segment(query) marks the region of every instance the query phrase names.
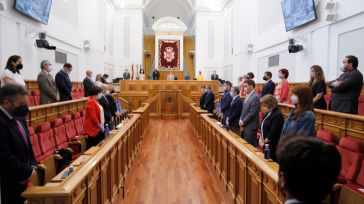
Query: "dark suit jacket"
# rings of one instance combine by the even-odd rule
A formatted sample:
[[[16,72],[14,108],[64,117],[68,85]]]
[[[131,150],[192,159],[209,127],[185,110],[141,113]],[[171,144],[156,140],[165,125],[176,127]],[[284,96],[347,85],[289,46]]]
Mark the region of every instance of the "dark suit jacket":
[[[205,109],[204,106],[207,93],[205,92],[201,95],[200,100],[200,107],[201,109]]]
[[[103,78],[101,78],[101,82],[104,84],[108,84],[108,82]]]
[[[263,87],[262,94],[261,92],[261,97],[262,97],[268,94],[274,95],[275,87],[275,85],[273,81],[271,80],[269,80]]]
[[[106,97],[108,101],[110,109],[111,115],[114,116],[116,115],[117,110],[116,103],[114,99],[111,95],[106,95]]]
[[[271,152],[271,157],[275,162],[276,160],[276,153],[275,155],[277,145],[279,141],[281,133],[284,123],[284,118],[282,113],[278,107],[277,107],[270,113],[272,114],[265,114],[263,118],[264,123],[262,123],[262,133],[264,137],[264,140],[266,137],[269,141],[269,148]]]
[[[26,180],[31,176],[33,170],[32,165],[36,165],[36,162],[31,142],[29,138],[29,134],[28,129],[25,123],[25,119],[18,119],[26,133],[28,146],[25,142],[21,133],[18,129],[15,122],[14,122],[0,109],[0,130],[1,134],[0,139],[0,162],[2,165],[0,169],[1,185],[1,193],[2,203],[24,203],[24,199],[21,198],[21,194],[26,188],[26,184],[19,183]]]
[[[211,76],[211,80],[218,80],[219,79],[218,74],[214,75],[213,73]]]
[[[103,108],[105,120],[105,124],[110,123],[112,118],[112,114],[110,108],[107,98],[104,95],[102,98],[98,100],[100,104]]]
[[[245,129],[254,130],[254,131],[258,129],[259,125],[259,119],[260,103],[260,99],[259,95],[255,92],[250,95],[248,99],[243,105],[242,112],[241,110],[241,115],[240,119],[243,121]]]
[[[65,101],[72,100],[72,95],[71,97],[72,89],[72,84],[68,75],[62,70],[60,70],[56,75],[55,79],[57,87],[59,91],[60,95],[60,101]]]
[[[53,78],[50,74],[43,71],[42,71],[38,74],[37,81],[40,93],[40,102],[41,106],[43,104],[53,103],[56,102],[56,99],[59,94],[57,88],[56,84]]]
[[[95,85],[94,82],[87,77],[85,77],[85,79],[83,81],[84,92],[84,96],[86,97],[90,96],[90,93],[89,93],[91,89],[91,87],[93,87]]]
[[[241,101],[240,97],[236,97],[232,102],[230,106],[229,107],[228,115],[227,116],[230,128],[231,127],[239,127],[239,121],[242,108],[243,104],[242,99]]]
[[[330,110],[340,112],[354,114],[358,114],[358,107],[359,103],[358,101],[361,91],[363,83],[363,76],[360,71],[355,69],[349,72],[344,73],[336,80],[342,82],[338,87],[333,87],[332,84],[334,81],[329,82],[332,94],[330,100]]]
[[[123,79],[125,80],[129,80],[130,78],[130,73],[128,72],[124,72],[123,75]]]
[[[221,100],[221,111],[223,114],[225,120],[228,114],[229,108],[233,98],[230,95],[230,91],[226,91],[226,92],[223,96]]]
[[[209,113],[213,113],[214,108],[214,104],[215,98],[214,93],[211,91],[209,91],[206,96],[205,102],[204,105],[205,111],[206,109]]]
[[[155,70],[154,70],[152,74],[153,76],[153,80],[159,80],[160,76],[159,71]]]

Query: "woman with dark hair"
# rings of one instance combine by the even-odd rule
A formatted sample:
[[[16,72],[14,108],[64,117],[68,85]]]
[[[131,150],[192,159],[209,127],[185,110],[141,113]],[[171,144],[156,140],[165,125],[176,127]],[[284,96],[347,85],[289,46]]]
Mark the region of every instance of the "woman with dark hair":
[[[298,135],[311,136],[315,136],[315,116],[313,110],[313,97],[311,88],[306,85],[298,85],[293,88],[291,98],[292,103],[295,105],[295,108],[290,111],[287,118],[284,123],[282,131],[281,137],[287,136]]]
[[[1,85],[2,87],[6,85],[7,84],[11,84],[13,83],[18,84],[24,86],[26,86],[24,79],[21,77],[20,73],[19,69],[20,70],[23,68],[22,59],[20,56],[14,55],[10,57],[9,57],[4,71],[2,72],[1,77]]]
[[[275,96],[279,103],[287,103],[288,105],[288,98],[289,88],[289,84],[287,80],[287,79],[289,75],[289,71],[286,69],[282,69],[280,70],[279,71],[279,77],[281,80],[275,90]]]
[[[309,86],[311,87],[313,95],[313,100],[314,108],[326,110],[327,109],[327,105],[325,99],[324,100],[324,95],[326,95],[326,88],[325,79],[323,71],[321,67],[317,65],[313,65],[311,68],[311,77],[309,82],[308,83]]]
[[[144,69],[140,69],[139,76],[139,80],[145,80],[145,76]]]
[[[102,106],[98,103],[98,99],[99,99],[103,96],[101,87],[96,86],[92,86],[89,92],[90,96],[86,103],[85,128],[86,133],[88,136],[88,140],[87,144],[88,148],[95,146],[99,143],[105,138],[104,133],[105,130],[104,125],[105,121],[104,116],[104,111]]]
[[[252,72],[248,72],[247,75],[248,78],[246,79],[254,79],[254,74]]]

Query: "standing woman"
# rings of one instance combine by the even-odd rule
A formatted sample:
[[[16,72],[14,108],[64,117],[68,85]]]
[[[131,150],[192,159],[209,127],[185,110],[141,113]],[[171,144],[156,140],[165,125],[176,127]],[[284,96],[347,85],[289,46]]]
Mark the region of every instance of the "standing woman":
[[[96,86],[92,86],[89,92],[90,96],[86,104],[85,126],[85,130],[87,135],[88,135],[87,147],[89,148],[93,146],[95,146],[99,143],[105,138],[104,133],[104,121],[105,123],[103,107],[98,103],[98,99],[102,97],[102,90],[101,88]]]
[[[139,80],[145,80],[145,76],[144,69],[141,69],[139,75]]]
[[[13,55],[8,60],[4,71],[2,72],[1,77],[1,87],[5,86],[7,84],[11,84],[13,83],[18,84],[25,87],[26,85],[24,79],[21,77],[19,69],[20,71],[23,67],[22,60],[21,56]]]
[[[323,71],[321,67],[317,65],[313,65],[311,68],[311,77],[309,83],[307,84],[311,87],[313,95],[313,100],[314,108],[319,109],[327,110],[327,105],[325,100],[324,97],[327,93],[326,88],[325,79]]]
[[[286,69],[282,69],[278,71],[280,72],[279,73],[278,77],[282,80],[278,83],[278,85],[275,90],[275,96],[279,103],[284,103],[288,104],[289,102],[288,97],[289,89],[289,85],[287,79],[289,75],[289,71]]]
[[[241,95],[239,96],[244,97],[245,95],[244,89],[245,85],[245,81],[249,78],[248,77],[247,75],[243,75],[241,78],[240,76],[241,80],[239,81],[240,91]]]
[[[315,116],[313,110],[313,97],[311,88],[306,85],[298,85],[293,88],[291,98],[292,102],[296,107],[289,112],[288,117],[285,121],[282,132],[281,137],[296,135],[311,136],[315,136]]]
[[[97,87],[101,87],[102,83],[103,84],[101,80],[102,79],[102,75],[101,74],[97,74],[96,77],[95,84]]]
[[[278,144],[282,130],[284,122],[284,118],[282,113],[278,106],[278,102],[276,98],[273,96],[269,94],[267,94],[260,99],[263,109],[264,114],[263,119],[261,123],[261,136],[259,141],[259,145],[264,149],[265,144],[269,144],[269,148],[271,153],[271,157],[273,161],[277,161],[275,151],[276,153],[276,148]]]

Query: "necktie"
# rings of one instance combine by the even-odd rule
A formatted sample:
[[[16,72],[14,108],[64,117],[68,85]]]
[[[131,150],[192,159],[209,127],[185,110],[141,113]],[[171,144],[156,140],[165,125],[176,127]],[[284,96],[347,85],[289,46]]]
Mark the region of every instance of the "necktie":
[[[24,141],[28,149],[28,144],[29,146],[26,134],[24,129],[22,125],[21,125],[19,121],[14,118],[13,121],[16,125],[17,128],[21,134]]]

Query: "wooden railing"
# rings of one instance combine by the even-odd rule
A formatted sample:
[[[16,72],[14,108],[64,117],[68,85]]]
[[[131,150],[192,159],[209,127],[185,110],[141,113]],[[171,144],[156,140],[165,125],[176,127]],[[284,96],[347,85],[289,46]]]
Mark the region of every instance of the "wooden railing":
[[[337,136],[337,142],[343,137],[350,137],[360,141],[364,144],[364,116],[349,114],[342,113],[331,111],[316,109],[314,109],[316,122],[315,125],[317,130],[323,129],[333,133]],[[281,110],[285,117],[287,117],[289,112],[295,107],[293,105],[283,104],[278,104]]]
[[[140,109],[140,114],[133,113],[130,121],[126,123],[124,127],[117,132],[112,132],[111,136],[106,139],[99,145],[91,148],[71,164],[74,166],[74,172],[66,178],[62,180],[62,175],[69,169],[67,168],[55,177],[48,183],[44,186],[34,186],[26,190],[22,195],[27,199],[28,204],[69,203],[97,204],[102,203],[115,203],[117,198],[124,189],[124,182],[129,172],[137,152],[139,148],[149,121],[148,117],[149,108],[151,104],[147,103]]]
[[[190,120],[197,133],[198,139],[210,162],[212,168],[218,176],[224,188],[228,193],[231,202],[240,203],[282,203],[284,199],[278,187],[278,173],[279,167],[277,163],[264,160],[264,155],[258,151],[239,136],[230,131],[229,132],[222,128],[210,116],[212,115],[201,112],[197,106],[185,98],[184,102],[189,104],[190,110]]]

